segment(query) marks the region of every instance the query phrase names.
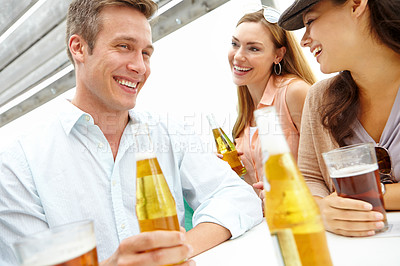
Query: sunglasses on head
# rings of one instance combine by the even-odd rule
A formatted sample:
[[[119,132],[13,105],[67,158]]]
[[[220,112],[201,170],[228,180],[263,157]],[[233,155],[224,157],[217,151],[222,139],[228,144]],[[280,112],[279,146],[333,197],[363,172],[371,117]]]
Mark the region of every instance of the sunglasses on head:
[[[392,175],[392,166],[390,156],[387,149],[386,148],[377,146],[375,149],[378,164],[380,177],[381,183],[386,184],[396,183]]]
[[[268,22],[273,23],[277,23],[281,14],[280,13],[279,11],[273,8],[266,6],[262,6],[264,17]]]
[[[278,22],[280,15],[281,15],[279,11],[271,7],[263,5],[258,5],[246,8],[247,10],[246,14],[257,12],[261,10],[263,10],[263,13],[264,17],[268,22],[273,24]]]

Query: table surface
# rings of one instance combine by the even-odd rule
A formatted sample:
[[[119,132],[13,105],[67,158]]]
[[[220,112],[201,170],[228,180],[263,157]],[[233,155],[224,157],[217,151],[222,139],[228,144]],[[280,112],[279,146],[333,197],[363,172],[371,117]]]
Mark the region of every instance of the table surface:
[[[279,265],[275,257],[275,252],[266,222],[263,222],[241,236],[235,239],[227,241],[193,258],[196,262],[198,266],[208,266],[241,265],[245,266],[256,265],[266,265],[270,266]],[[356,266],[360,265],[365,266],[385,266],[400,265],[400,236],[382,237],[377,236],[369,237],[346,237],[337,235],[327,232],[328,245],[334,266]],[[390,225],[400,225],[400,212],[388,212],[387,217]]]

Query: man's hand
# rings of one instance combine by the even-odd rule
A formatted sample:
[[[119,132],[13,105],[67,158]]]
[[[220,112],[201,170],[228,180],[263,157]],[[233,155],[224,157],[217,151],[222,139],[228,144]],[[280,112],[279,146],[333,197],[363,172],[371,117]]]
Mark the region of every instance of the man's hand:
[[[383,218],[384,220],[383,213],[372,211],[372,205],[364,201],[340,197],[335,192],[325,198],[315,197],[315,198],[319,206],[326,230],[336,234],[347,236],[370,236],[375,234],[374,230],[384,228]]]
[[[123,240],[114,254],[108,259],[99,264],[103,266],[110,265],[129,265],[152,266],[183,263],[178,265],[184,266],[195,265],[195,262],[191,260],[185,261],[187,259],[192,256],[192,247],[186,243],[184,232],[170,231],[154,231],[152,232],[147,232],[136,235]]]

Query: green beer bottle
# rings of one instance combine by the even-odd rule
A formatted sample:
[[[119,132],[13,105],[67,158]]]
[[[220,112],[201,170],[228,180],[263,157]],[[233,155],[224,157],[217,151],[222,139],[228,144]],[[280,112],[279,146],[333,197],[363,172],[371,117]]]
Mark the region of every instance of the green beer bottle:
[[[239,156],[235,146],[227,136],[220,126],[216,122],[215,118],[213,114],[208,114],[207,117],[208,120],[213,133],[213,134],[217,148],[217,152],[223,156],[223,160],[227,162],[236,173],[241,177],[245,175],[247,171],[242,162]]]

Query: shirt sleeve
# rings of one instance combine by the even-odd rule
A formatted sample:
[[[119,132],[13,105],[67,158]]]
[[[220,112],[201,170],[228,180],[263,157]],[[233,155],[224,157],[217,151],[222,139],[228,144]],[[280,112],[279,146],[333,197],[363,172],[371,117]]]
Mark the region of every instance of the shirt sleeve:
[[[298,159],[299,168],[303,175],[312,195],[322,197],[328,196],[334,189],[324,162],[323,160],[322,153],[334,149],[337,145],[328,132],[322,125],[320,113],[321,100],[323,96],[323,90],[327,83],[323,81],[311,87],[306,98],[303,111],[300,136]]]
[[[31,173],[23,152],[17,141],[12,145],[0,153],[0,230],[1,234],[0,239],[0,265],[15,265],[17,264],[12,245],[19,237],[47,229],[48,227],[43,209],[31,175]]]
[[[204,222],[210,222],[218,224],[230,230],[233,239],[237,237],[261,222],[263,218],[261,201],[254,191],[252,187],[242,180],[230,167],[227,163],[220,159],[213,153],[205,151],[191,151],[190,148],[184,153],[180,167],[180,173],[185,197],[190,206],[195,210],[193,217],[193,225],[195,226]],[[196,137],[191,137],[189,147],[201,147],[200,139]]]

